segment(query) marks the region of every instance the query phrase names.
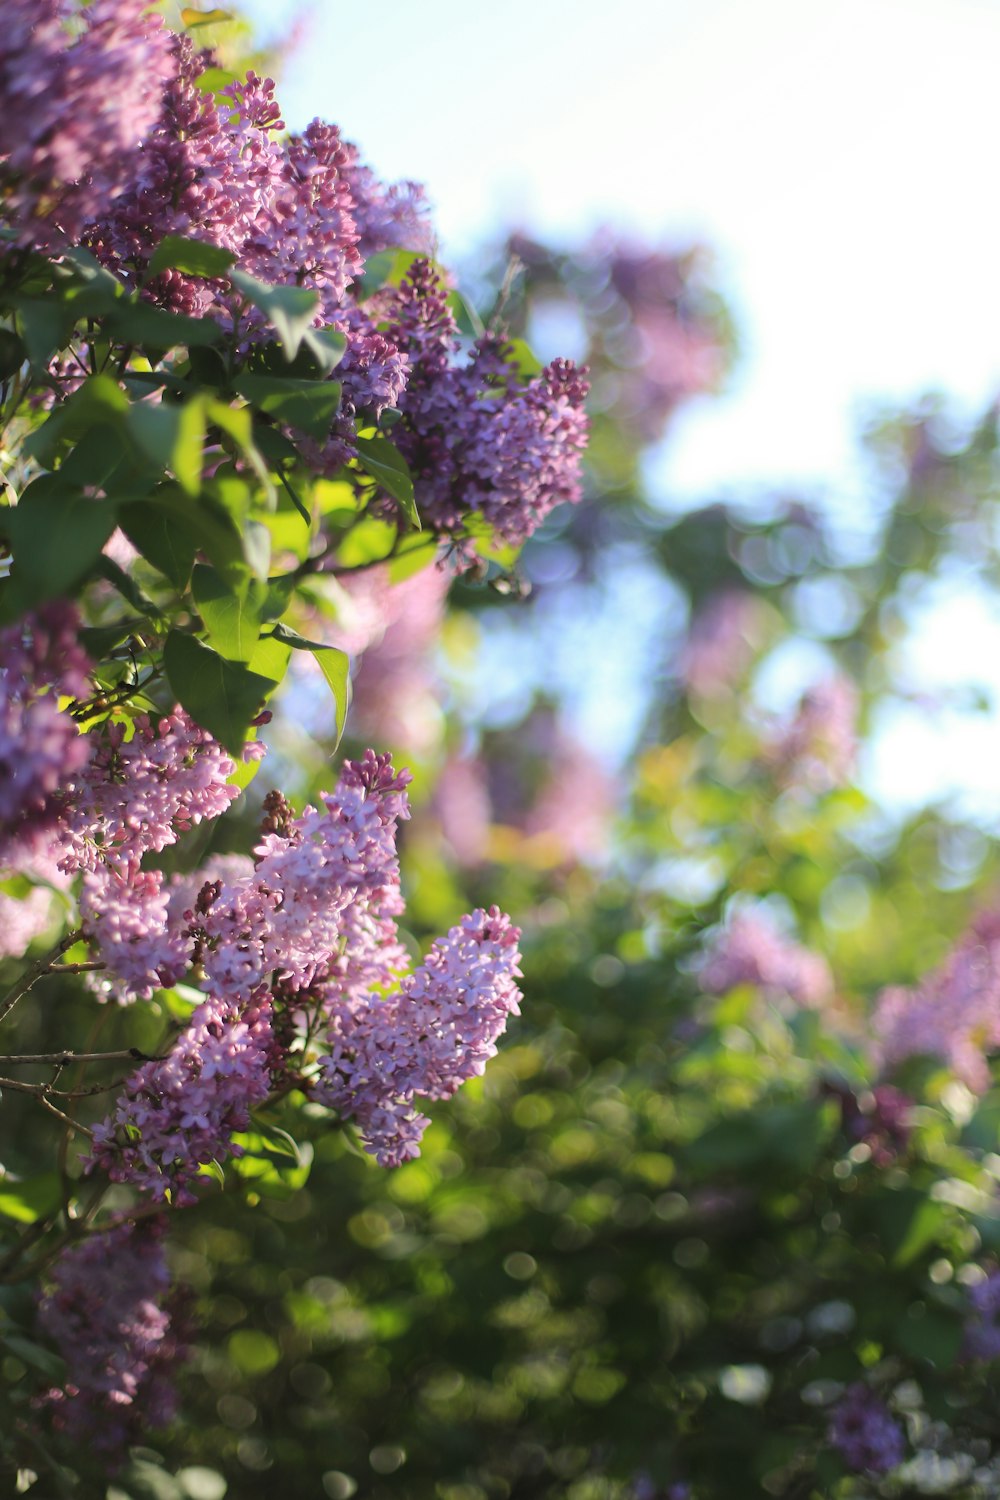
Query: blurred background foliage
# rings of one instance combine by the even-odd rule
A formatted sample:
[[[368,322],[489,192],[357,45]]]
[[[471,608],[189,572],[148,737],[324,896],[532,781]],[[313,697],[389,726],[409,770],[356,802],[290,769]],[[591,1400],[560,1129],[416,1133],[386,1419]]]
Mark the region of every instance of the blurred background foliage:
[[[677,516],[644,481],[644,457],[678,405],[718,386],[735,343],[703,254],[621,246],[606,236],[577,250],[545,248],[521,234],[482,262],[514,331],[541,343],[546,329],[576,321],[598,392],[588,500],[529,544],[513,575],[446,586],[432,569],[396,587],[371,579],[380,620],[357,667],[365,739],[417,749],[416,811],[403,848],[413,943],[477,899],[501,902],[525,925],[525,1015],[481,1082],[437,1110],[421,1159],[387,1174],[325,1127],[301,1155],[229,1170],[223,1192],[179,1219],[176,1264],[198,1330],[183,1430],[135,1463],[110,1495],[271,1495],[277,1482],[304,1496],[493,1500],[507,1497],[790,1496],[990,1492],[968,1477],[1000,1438],[981,1372],[959,1360],[970,1283],[1000,1244],[996,1202],[998,1091],[976,1098],[934,1061],[912,1060],[895,1078],[916,1101],[910,1138],[881,1153],[849,1130],[852,1108],[870,1111],[875,1075],[866,1019],[882,985],[914,982],[941,960],[996,878],[996,847],[973,817],[942,803],[903,816],[857,786],[787,781],[767,751],[789,690],[843,671],[856,684],[863,740],[887,699],[912,691],[895,666],[910,599],[924,580],[967,566],[989,587],[995,567],[995,412],[958,441],[937,404],[872,420],[873,504],[864,535],[795,497],[751,496]],[[836,991],[823,1010],[795,1007],[744,984],[717,998],[699,993],[697,955],[718,922],[752,901],[830,961]],[[909,1482],[851,1478],[825,1438],[831,1402],[860,1377],[892,1391],[916,1454]],[[553,660],[552,635],[598,617],[633,590],[654,597],[661,629],[606,662]],[[260,779],[308,797],[326,773],[328,750],[303,688],[302,712]],[[580,739],[579,682],[609,670],[632,707],[612,746]],[[690,351],[670,381],[643,383],[651,342],[637,288],[659,314],[667,351]],[[365,601],[356,593],[316,601],[347,632]]]
[[[550,519],[511,570],[508,558],[452,585],[432,567],[395,583],[375,570],[354,584],[318,583],[312,605],[358,659],[349,742],[396,749],[418,774],[402,853],[412,947],[479,900],[504,905],[524,927],[525,1013],[483,1079],[437,1109],[420,1159],[386,1173],[327,1122],[294,1150],[274,1134],[175,1224],[175,1270],[187,1290],[195,1358],[184,1389],[185,1421],[114,1479],[107,1500],[201,1500],[272,1495],[387,1500],[623,1500],[994,1493],[971,1475],[1000,1445],[1000,1422],[980,1368],[961,1359],[968,1287],[999,1252],[1000,1087],[976,1097],[934,1060],[911,1059],[894,1078],[914,1102],[907,1138],[851,1133],[852,1109],[874,1119],[868,1016],[882,986],[913,983],[942,960],[996,881],[997,846],[975,806],[935,799],[901,809],[866,790],[866,757],[890,709],[977,716],[991,706],[961,682],[930,695],[907,666],[905,647],[931,584],[988,591],[997,587],[997,410],[958,430],[941,400],[870,418],[870,508],[862,517],[800,496],[754,492],[678,513],[656,486],[654,456],[679,408],[721,389],[739,346],[707,251],[631,244],[606,231],[582,245],[547,246],[521,228],[468,267],[468,295],[484,322],[498,318],[540,355],[579,354],[592,366],[593,431],[585,502]],[[831,964],[835,990],[823,1008],[797,1007],[745,984],[710,998],[698,986],[698,955],[721,921],[754,902]],[[786,778],[768,750],[799,697],[840,672],[857,690],[861,777]],[[330,778],[326,716],[306,678],[296,683],[242,817],[212,827],[217,849],[241,847],[270,785],[307,800]],[[859,1378],[889,1393],[916,1457],[904,1479],[852,1478],[825,1439],[832,1401]],[[76,1046],[72,992],[48,986],[45,1022]],[[12,1166],[31,1173],[31,1132],[16,1130]]]

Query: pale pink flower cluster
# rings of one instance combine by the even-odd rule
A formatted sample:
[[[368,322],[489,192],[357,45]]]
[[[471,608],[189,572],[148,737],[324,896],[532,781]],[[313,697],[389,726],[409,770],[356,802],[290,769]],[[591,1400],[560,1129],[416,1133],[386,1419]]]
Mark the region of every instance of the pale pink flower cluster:
[[[114,1181],[131,1183],[159,1202],[169,1196],[173,1206],[187,1206],[198,1201],[192,1187],[206,1164],[241,1152],[231,1137],[248,1126],[251,1108],[265,1101],[270,1090],[272,1066],[281,1059],[273,1040],[267,1006],[241,1014],[211,1000],[197,1008],[188,1026],[165,1059],[146,1063],[129,1079],[112,1116],[95,1128],[89,1168],[102,1167]]]
[[[752,637],[758,607],[755,598],[747,590],[727,589],[709,596],[693,614],[680,655],[679,671],[682,682],[688,691],[705,698],[719,698],[729,693],[748,667],[753,654]]]
[[[475,912],[432,948],[425,963],[400,982],[407,960],[394,919],[402,912],[396,839],[398,822],[408,816],[407,773],[396,774],[388,757],[368,751],[360,761],[346,763],[335,791],[296,817],[275,793],[266,805],[271,826],[257,845],[254,865],[229,860],[197,889],[189,876],[161,887],[158,874],[140,871],[131,879],[137,907],[122,915],[122,902],[90,918],[92,933],[125,985],[144,995],[167,966],[175,979],[192,963],[208,996],[166,1059],[145,1064],[128,1082],[117,1112],[98,1129],[92,1166],[101,1165],[116,1179],[181,1204],[193,1200],[193,1183],[204,1163],[232,1154],[232,1137],[293,1061],[309,1069],[311,1060],[287,1048],[308,1017],[325,1016],[330,1051],[312,1084],[306,1072],[297,1083],[357,1124],[365,1144],[387,1164],[412,1155],[426,1122],[413,1108],[413,1097],[444,1098],[485,1065],[510,1014],[518,1011],[516,931],[499,911]],[[150,954],[157,956],[151,972],[142,969]],[[281,1015],[281,1046],[273,1020]]]
[[[439,692],[431,654],[440,634],[450,580],[444,570],[430,566],[392,587],[379,578],[365,582],[344,580],[359,609],[354,628],[354,649],[362,653],[355,670],[350,720],[352,732],[361,737],[409,747],[417,755],[432,748],[440,731]],[[346,651],[352,649],[342,638],[339,642]],[[367,622],[366,640],[361,636]]]
[[[321,1078],[313,1090],[315,1098],[356,1121],[364,1145],[384,1165],[396,1165],[418,1154],[419,1143],[428,1120],[416,1111],[416,1099],[449,1099],[466,1080],[482,1073],[511,1014],[519,1014],[517,929],[495,908],[474,911],[433,945],[423,965],[402,981],[399,991],[383,1000],[375,996],[336,1011],[329,1035],[330,1055],[321,1061]]]
[[[162,1222],[155,1220],[92,1235],[62,1252],[52,1270],[51,1287],[40,1303],[39,1324],[67,1362],[65,1386],[48,1391],[45,1401],[52,1411],[54,1424],[103,1452],[121,1452],[129,1442],[142,1442],[149,1427],[169,1422],[177,1405],[170,1373],[183,1355],[168,1302],[169,1276],[162,1244]]]
[[[723,994],[741,984],[755,987],[774,997],[786,996],[804,1007],[817,1007],[830,997],[833,987],[830,970],[822,956],[792,941],[780,933],[771,920],[762,911],[743,909],[735,912],[709,945],[698,972],[701,988],[708,994]]]
[[[857,749],[856,727],[858,710],[858,691],[846,676],[837,673],[806,692],[792,721],[765,746],[765,758],[780,781],[816,793],[828,792],[848,783],[854,771]]]
[[[882,991],[873,1014],[873,1025],[880,1059],[886,1067],[914,1054],[940,1057],[969,1088],[981,1093],[991,1085],[988,1055],[1000,1049],[1000,928],[992,913],[976,921],[942,965],[913,987],[893,986]]]

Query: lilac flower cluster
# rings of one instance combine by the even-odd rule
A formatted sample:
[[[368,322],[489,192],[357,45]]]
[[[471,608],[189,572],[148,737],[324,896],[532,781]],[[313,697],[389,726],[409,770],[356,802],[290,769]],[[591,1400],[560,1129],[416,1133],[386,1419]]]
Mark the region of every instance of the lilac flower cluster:
[[[617,408],[622,420],[635,430],[641,442],[650,443],[661,437],[673,412],[688,397],[717,387],[727,359],[718,330],[691,298],[693,258],[618,242],[597,242],[595,256],[606,261],[611,287],[628,313],[625,329],[616,333],[610,351],[617,366]]]
[[[1000,1359],[1000,1270],[993,1269],[979,1282],[968,1289],[968,1299],[972,1314],[966,1323],[963,1340],[963,1355],[968,1359],[991,1361]]]
[[[369,995],[363,1003],[337,1008],[328,1039],[331,1054],[321,1061],[321,1079],[313,1091],[319,1101],[355,1120],[364,1144],[383,1165],[396,1165],[416,1155],[427,1119],[415,1110],[415,1098],[447,1099],[467,1080],[482,1073],[511,1014],[519,1014],[517,929],[495,908],[474,911],[433,945],[423,965],[404,980],[398,992],[384,999]]]
[[[885,1474],[901,1463],[905,1452],[905,1440],[902,1427],[889,1411],[884,1402],[862,1382],[856,1382],[849,1387],[832,1412],[827,1435],[828,1442],[835,1448],[852,1472],[864,1474]]]
[[[753,655],[751,642],[760,611],[759,602],[749,591],[730,588],[710,596],[693,615],[679,659],[679,675],[687,690],[701,697],[716,698],[727,696],[745,671]]]
[[[827,964],[821,956],[784,938],[762,912],[744,909],[734,913],[708,949],[699,971],[699,981],[706,994],[723,994],[738,985],[751,985],[773,997],[785,995],[802,1006],[814,1007],[828,999],[832,991],[832,978]]]
[[[407,353],[411,367],[406,389],[398,404],[406,417],[396,439],[415,476],[417,504],[422,516],[439,530],[457,531],[469,509],[483,517],[501,539],[514,544],[522,542],[557,504],[580,499],[580,461],[588,426],[583,407],[588,388],[583,374],[569,361],[557,360],[529,380],[520,378],[508,358],[509,347],[501,335],[489,334],[478,341],[464,367],[450,364],[458,345],[457,330],[448,301],[448,289],[429,262],[417,260],[394,297],[390,337]]]
[[[95,1128],[91,1167],[102,1167],[114,1181],[131,1183],[161,1202],[168,1194],[175,1207],[197,1202],[192,1186],[204,1164],[240,1153],[231,1136],[249,1126],[249,1109],[265,1100],[270,1090],[272,1067],[280,1057],[271,1032],[268,1007],[247,1008],[241,1015],[211,1000],[200,1006],[167,1058],[147,1063],[129,1079],[112,1118]]]
[[[793,719],[766,747],[765,757],[782,783],[818,793],[830,791],[847,783],[853,772],[857,752],[856,729],[858,705],[856,688],[844,675],[838,674],[816,685],[805,694]]]
[[[85,8],[66,0],[9,0],[4,7],[4,43],[0,55],[0,220],[13,226],[18,244],[58,251],[78,241],[82,231],[129,182],[138,145],[157,119],[160,89],[169,69],[168,34],[145,0],[94,0]],[[72,21],[80,23],[75,39],[67,33]]]
[[[287,1047],[305,1016],[326,1016],[329,1053],[319,1060],[315,1097],[357,1123],[365,1143],[386,1164],[412,1156],[426,1121],[413,1110],[413,1097],[446,1098],[466,1079],[481,1072],[518,1001],[517,932],[498,911],[475,912],[433,946],[424,964],[399,983],[407,959],[394,921],[401,911],[396,826],[407,815],[407,773],[396,773],[388,757],[368,751],[360,761],[346,763],[335,791],[296,817],[276,793],[267,800],[267,827],[255,851],[255,864],[231,860],[197,888],[189,876],[161,886],[159,873],[114,865],[110,874],[128,887],[116,900],[105,892],[100,909],[88,906],[88,930],[126,988],[139,996],[180,976],[192,962],[208,995],[166,1059],[144,1064],[128,1082],[116,1113],[97,1129],[91,1166],[177,1204],[193,1201],[192,1185],[204,1163],[232,1154],[232,1134],[246,1126],[249,1108],[262,1101],[292,1063]],[[273,1018],[282,1016],[281,1041]]]
[[[162,1224],[158,1219],[94,1234],[63,1252],[53,1267],[51,1288],[40,1304],[39,1325],[55,1344],[67,1363],[66,1386],[49,1391],[44,1401],[52,1410],[55,1423],[74,1437],[107,1452],[121,1452],[128,1442],[141,1442],[149,1425],[162,1425],[173,1417],[176,1401],[169,1373],[184,1354],[166,1298],[170,1282],[162,1245]]]
[[[912,1130],[911,1120],[914,1104],[911,1098],[891,1085],[880,1084],[860,1095],[845,1086],[831,1085],[829,1091],[840,1102],[842,1130],[851,1143],[866,1145],[871,1152],[871,1158],[878,1167],[888,1167],[906,1150]]]
[[[893,986],[881,992],[872,1018],[878,1055],[883,1065],[890,1065],[906,1057],[921,1054],[940,1057],[967,1086],[980,1094],[990,1086],[989,1054],[1000,1048],[1000,930],[994,913],[979,918],[940,967],[912,988]]]
[[[0,632],[0,867],[15,865],[30,844],[54,822],[56,810],[55,793],[86,764],[90,746],[67,713],[59,708],[59,698],[82,699],[88,697],[90,662],[78,642],[79,619],[72,605],[56,601]]]

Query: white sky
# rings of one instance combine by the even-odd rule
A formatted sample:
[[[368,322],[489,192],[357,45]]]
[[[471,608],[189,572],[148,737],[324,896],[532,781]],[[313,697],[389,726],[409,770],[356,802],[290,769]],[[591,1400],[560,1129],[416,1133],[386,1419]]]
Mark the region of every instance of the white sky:
[[[470,249],[499,227],[515,224],[570,241],[604,222],[670,242],[704,241],[716,251],[719,285],[732,304],[743,343],[740,364],[728,393],[683,413],[654,472],[659,485],[681,501],[749,483],[802,485],[824,492],[833,504],[864,496],[856,445],[857,418],[874,401],[904,402],[929,389],[943,390],[972,411],[1000,389],[1000,210],[996,181],[1000,0],[591,0],[383,0],[369,9],[337,0],[314,0],[307,39],[290,61],[279,92],[289,124],[301,127],[314,113],[337,122],[384,179],[413,177],[427,184],[447,259]],[[868,776],[875,793],[912,803],[956,780],[999,795],[1000,733],[995,719],[964,739],[956,778],[955,723],[907,712],[886,726]],[[1000,698],[1000,650],[977,666],[962,646],[974,637],[1000,646],[1000,614],[984,604],[973,622],[968,604],[931,631],[913,672],[987,680]],[[292,0],[252,0],[243,7],[274,32],[303,8]],[[910,768],[901,784],[898,757]]]

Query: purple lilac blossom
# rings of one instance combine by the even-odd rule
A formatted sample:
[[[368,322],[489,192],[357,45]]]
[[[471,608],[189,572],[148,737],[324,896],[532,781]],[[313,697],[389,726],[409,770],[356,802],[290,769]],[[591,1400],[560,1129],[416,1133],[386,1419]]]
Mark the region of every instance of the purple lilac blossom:
[[[406,419],[396,430],[396,442],[413,471],[417,507],[423,519],[441,531],[459,531],[466,511],[477,512],[504,542],[522,543],[557,504],[580,500],[580,462],[588,427],[583,405],[588,390],[584,376],[570,361],[556,360],[531,379],[522,379],[507,358],[509,347],[501,335],[488,334],[477,342],[465,366],[450,364],[459,343],[445,283],[427,260],[416,260],[395,296],[389,337],[410,356],[411,374],[399,405]]]
[[[78,642],[79,619],[73,605],[59,602],[46,605],[25,619],[0,631],[0,866],[15,866],[15,848],[53,825],[56,814],[55,795],[68,778],[83,771],[91,746],[68,714],[59,708],[59,697],[86,699],[90,691],[90,663]]]
[[[433,945],[424,963],[403,981],[398,992],[384,999],[371,995],[336,1015],[327,1040],[331,1053],[320,1061],[321,1075],[313,1089],[314,1098],[355,1122],[365,1147],[383,1165],[396,1165],[417,1155],[427,1119],[416,1110],[416,1099],[449,1099],[466,1080],[482,1073],[511,1014],[519,1014],[517,929],[495,908],[472,912]]]
[[[351,729],[357,736],[406,746],[418,754],[431,749],[439,738],[441,725],[438,685],[431,654],[441,631],[450,579],[443,570],[432,566],[386,590],[381,631],[373,635],[363,652],[355,670],[350,718]]]
[[[1000,1270],[994,1268],[980,1282],[968,1288],[968,1299],[972,1313],[965,1326],[963,1344],[963,1356],[968,1359],[991,1361],[1000,1358]]]
[[[906,1150],[912,1130],[911,1118],[915,1102],[910,1097],[891,1085],[879,1084],[872,1089],[859,1094],[843,1085],[829,1085],[829,1093],[838,1100],[841,1108],[841,1124],[845,1135],[853,1144],[864,1144],[870,1149],[873,1162],[880,1167],[888,1167]]]
[[[765,757],[782,783],[821,793],[846,785],[853,772],[857,752],[856,725],[858,706],[857,691],[848,678],[838,674],[816,685],[805,694],[793,719],[766,747]]]
[[[908,1056],[922,1054],[940,1057],[969,1088],[980,1094],[990,1086],[989,1055],[1000,1047],[1000,937],[994,913],[978,918],[942,965],[913,987],[893,986],[881,992],[872,1018],[879,1059],[887,1067]]]
[[[747,590],[727,589],[711,595],[693,614],[680,656],[679,673],[685,688],[700,697],[717,698],[726,696],[743,675],[752,659],[753,649],[751,640],[760,611],[759,601]]]
[[[815,1007],[827,1000],[832,992],[832,978],[827,964],[821,956],[793,942],[779,933],[771,921],[760,911],[741,910],[735,912],[709,945],[698,976],[702,989],[708,994],[723,994],[738,985],[750,985],[775,996],[784,995],[804,1006]]]
[[[322,796],[323,809],[308,808],[290,824],[288,834],[267,833],[256,849],[257,860],[253,875],[222,886],[203,918],[204,972],[211,992],[239,1002],[257,993],[275,973],[286,991],[307,989],[336,965],[345,930],[345,914],[354,906],[372,910],[376,923],[398,909],[398,860],[395,847],[397,821],[409,815],[405,790],[410,773],[395,773],[388,756],[376,756],[370,749],[361,761],[346,762],[334,793]]]
[[[123,723],[114,723],[87,736],[94,749],[89,761],[77,775],[63,778],[65,790],[57,835],[62,849],[62,869],[94,869],[103,862],[128,867],[149,851],[159,851],[177,841],[178,835],[203,820],[217,818],[240,793],[228,782],[237,764],[215,740],[180,708],[157,721],[143,715],[132,721],[130,739]],[[247,746],[246,755],[262,755],[263,747],[255,743]]]
[[[240,1017],[224,1004],[208,1000],[197,1009],[167,1058],[146,1063],[128,1080],[113,1115],[95,1128],[88,1169],[103,1168],[113,1181],[133,1184],[161,1202],[168,1195],[175,1206],[189,1206],[198,1200],[193,1188],[204,1165],[241,1153],[231,1136],[249,1126],[249,1109],[265,1100],[271,1088],[272,1072],[280,1070],[281,1058],[271,1029],[269,1005],[247,1008]]]
[[[169,69],[169,34],[146,0],[95,0],[85,8],[63,0],[8,0],[3,13],[4,35],[0,58],[0,219],[15,230],[17,244],[58,251],[78,242],[81,232],[130,181],[136,150],[158,115],[160,89]],[[79,33],[71,40],[66,23],[79,20]]]
[[[65,1386],[48,1391],[44,1399],[58,1428],[104,1452],[121,1453],[129,1442],[142,1442],[149,1428],[165,1425],[174,1415],[176,1400],[170,1374],[184,1355],[167,1302],[170,1280],[162,1245],[163,1223],[158,1219],[94,1234],[63,1251],[52,1268],[52,1285],[39,1306],[39,1327],[56,1345],[68,1368]]]
[[[883,1401],[861,1382],[856,1382],[849,1387],[832,1412],[826,1439],[839,1453],[848,1467],[855,1473],[885,1474],[902,1462],[906,1450],[903,1428],[891,1414]]]

